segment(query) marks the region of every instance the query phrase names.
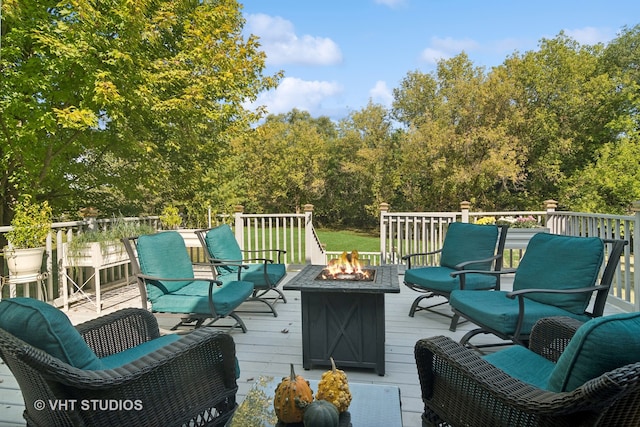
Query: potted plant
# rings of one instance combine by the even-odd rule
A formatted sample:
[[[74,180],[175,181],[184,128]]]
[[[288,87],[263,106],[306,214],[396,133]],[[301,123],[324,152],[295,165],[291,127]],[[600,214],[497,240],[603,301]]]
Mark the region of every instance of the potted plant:
[[[505,243],[505,249],[526,249],[529,241],[536,233],[545,232],[549,232],[549,228],[543,227],[534,216],[530,215],[526,216],[520,216],[514,217],[510,216],[498,218],[496,224],[509,224],[509,229]]]
[[[121,238],[147,234],[155,233],[155,229],[148,225],[132,222],[128,222],[121,218],[115,220],[112,226],[103,230],[92,230],[77,234],[71,239],[63,244],[64,265],[70,267],[91,267],[99,269],[107,265],[128,261],[128,256],[120,240]]]
[[[172,205],[168,205],[163,209],[161,215],[159,217],[164,230],[175,230],[179,228],[182,224],[182,218],[179,213],[179,209]]]
[[[11,222],[12,229],[5,234],[9,244],[4,248],[5,257],[9,271],[10,277],[17,277],[34,276],[40,273],[45,249],[46,240],[52,225],[52,211],[47,201],[40,203],[33,202],[30,196],[25,196],[14,205],[14,216]]]

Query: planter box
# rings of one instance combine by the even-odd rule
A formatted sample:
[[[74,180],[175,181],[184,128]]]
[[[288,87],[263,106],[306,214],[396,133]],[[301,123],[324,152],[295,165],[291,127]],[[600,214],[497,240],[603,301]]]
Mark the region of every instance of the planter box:
[[[526,249],[526,248],[531,237],[537,233],[543,232],[547,233],[550,231],[549,228],[541,227],[535,228],[509,228],[507,234],[505,245],[505,249]]]
[[[91,267],[97,269],[116,264],[120,264],[129,261],[129,257],[121,242],[115,241],[104,243],[96,242],[88,243],[85,247],[73,252],[73,254],[69,254],[68,243],[63,243],[64,263],[65,267]]]

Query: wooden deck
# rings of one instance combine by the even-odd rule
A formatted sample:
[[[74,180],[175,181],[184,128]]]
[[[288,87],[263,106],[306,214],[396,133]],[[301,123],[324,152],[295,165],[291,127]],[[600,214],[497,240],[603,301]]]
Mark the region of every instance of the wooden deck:
[[[401,396],[403,423],[405,427],[417,427],[421,425],[420,415],[423,410],[413,352],[414,343],[420,338],[438,335],[447,335],[456,340],[473,327],[469,323],[460,325],[455,333],[449,332],[449,319],[432,313],[420,312],[413,318],[407,317],[408,310],[417,293],[402,285],[400,294],[389,294],[385,295],[386,325],[386,373],[382,377],[370,370],[345,369],[351,382],[386,384],[398,385],[401,390]],[[298,373],[309,379],[318,380],[325,369],[314,369],[306,371],[302,369],[302,355],[300,297],[299,291],[285,291],[289,303],[277,305],[278,318],[265,314],[241,314],[249,331],[245,334],[239,331],[231,332],[234,338],[241,371],[238,396],[239,402],[243,399],[255,378],[261,375],[285,376],[289,374],[289,364],[293,363]],[[0,372],[0,426],[25,426],[22,416],[24,405],[17,383],[6,366],[1,364]],[[103,313],[110,312],[125,307],[140,305],[137,287],[132,285],[107,294],[103,300]],[[72,306],[67,314],[74,324],[96,317],[94,306],[85,303]],[[173,319],[159,317],[161,328],[168,330]],[[607,312],[615,312],[615,308],[607,306]],[[289,272],[288,280],[297,272]],[[402,268],[399,279],[403,282]],[[448,310],[448,306],[443,306],[441,310]]]

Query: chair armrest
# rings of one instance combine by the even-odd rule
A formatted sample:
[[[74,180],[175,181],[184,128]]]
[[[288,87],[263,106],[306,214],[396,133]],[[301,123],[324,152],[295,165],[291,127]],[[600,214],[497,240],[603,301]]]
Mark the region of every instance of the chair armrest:
[[[521,297],[527,294],[540,293],[561,294],[587,293],[609,288],[606,286],[596,285],[596,286],[568,289],[542,289],[534,288],[522,289],[515,291],[509,292],[505,295],[509,298],[514,299],[517,297]]]
[[[416,253],[408,254],[401,257],[401,260],[406,261],[408,262],[407,268],[410,269],[411,267],[412,259],[416,257],[423,256],[434,255],[439,253],[442,252],[442,249],[437,249],[439,250],[429,251],[430,252]]]
[[[244,253],[258,253],[271,252],[275,252],[277,256],[277,263],[282,263],[281,260],[282,255],[287,253],[287,251],[286,250],[278,249],[259,249],[257,250],[243,250]]]
[[[515,273],[517,269],[504,269],[499,271],[491,270],[460,270],[451,272],[450,274],[453,278],[461,275],[472,274],[482,274],[496,276],[496,277],[504,274],[508,274]]]
[[[623,393],[617,384],[607,384],[608,379],[589,382],[590,386],[580,387],[569,393],[556,393],[540,389],[512,377],[489,363],[473,350],[467,348],[447,337],[439,336],[420,340],[415,344],[415,355],[426,415],[436,419],[435,426],[441,420],[450,425],[512,425],[517,419],[519,425],[571,425],[577,418],[589,424],[583,418],[598,420],[599,412],[604,410]],[[580,418],[574,416],[579,412]]]
[[[537,321],[533,328],[530,336],[529,349],[550,360],[556,362],[569,343],[577,330],[583,323],[579,320],[564,316],[551,317],[543,318]]]
[[[209,258],[209,266],[213,266],[216,270],[216,274],[220,275],[216,267],[238,267],[237,276],[237,280],[239,281],[243,280],[241,275],[242,269],[248,269],[249,266],[245,264],[244,265],[242,260],[226,260],[213,258]]]
[[[481,259],[477,260],[473,260],[462,262],[453,267],[457,270],[462,270],[468,265],[474,264],[491,262],[502,258],[502,254],[498,254],[493,256],[489,258]]]
[[[222,413],[223,420],[231,414],[236,406],[235,398],[237,391],[235,364],[235,347],[230,335],[211,328],[200,328],[163,347],[119,368],[93,371],[77,369],[47,355],[30,360],[30,364],[51,384],[57,399],[67,399],[86,400],[95,399],[139,402],[140,410],[118,411],[117,425],[155,426],[160,425],[192,425],[191,419],[197,417],[207,410],[215,408]],[[81,408],[73,414],[83,420],[82,425],[112,426],[115,419],[105,416],[105,411],[85,410]],[[55,383],[65,385],[61,387]]]
[[[157,320],[149,311],[137,308],[126,308],[77,325],[76,328],[85,341],[94,352],[100,358],[120,352],[156,338],[160,336]]]
[[[166,278],[154,276],[147,275],[140,273],[136,275],[136,276],[146,281],[163,281],[167,282],[190,281],[207,281],[211,284],[215,284],[219,286],[224,285],[221,281],[211,278],[196,278],[192,277],[188,278]]]

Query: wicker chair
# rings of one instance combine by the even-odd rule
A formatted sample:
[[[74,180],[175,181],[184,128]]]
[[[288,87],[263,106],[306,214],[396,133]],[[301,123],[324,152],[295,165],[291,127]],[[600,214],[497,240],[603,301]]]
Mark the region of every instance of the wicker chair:
[[[444,336],[419,340],[414,349],[424,405],[423,426],[606,426],[640,426],[640,342],[637,338],[640,328],[640,312],[593,319],[584,324],[568,317],[553,317],[539,320],[532,331],[530,349],[518,345],[484,356]]]
[[[232,336],[211,328],[202,328],[185,335],[171,334],[160,337],[157,321],[151,313],[137,308],[125,309],[82,324],[74,328],[63,313],[58,316],[52,310],[60,311],[52,307],[39,311],[38,303],[47,304],[27,297],[0,301],[0,354],[19,384],[25,403],[24,417],[29,426],[223,426],[235,410],[237,393],[235,348]],[[51,355],[51,324],[63,341],[55,345],[68,347],[61,354]],[[93,365],[82,368],[76,367],[80,351],[87,351]],[[26,315],[13,309],[17,304],[38,309]],[[30,345],[15,335],[26,335],[25,340],[35,341]]]

